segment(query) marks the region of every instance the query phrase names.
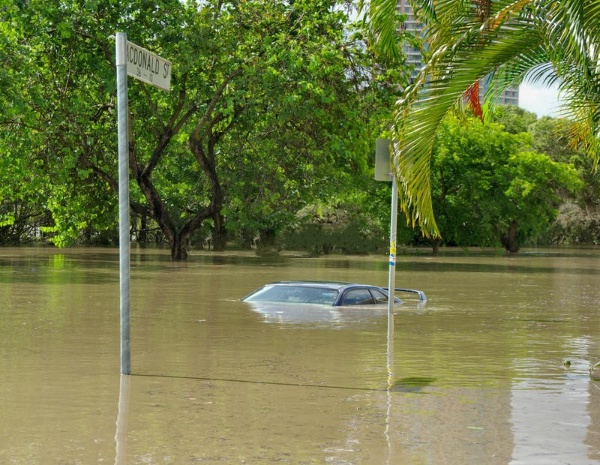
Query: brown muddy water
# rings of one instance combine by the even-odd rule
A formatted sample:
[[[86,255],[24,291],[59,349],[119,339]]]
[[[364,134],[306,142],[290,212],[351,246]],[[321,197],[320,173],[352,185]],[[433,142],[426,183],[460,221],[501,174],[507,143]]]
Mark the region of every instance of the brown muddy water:
[[[119,376],[119,274],[117,249],[0,249],[0,464],[272,464],[544,464],[599,464],[600,456],[600,374],[590,370],[600,359],[600,249],[525,250],[516,257],[455,253],[432,257],[428,252],[398,256],[396,285],[425,290],[429,300],[424,306],[410,300],[395,309],[393,345],[387,342],[387,310],[348,309],[266,314],[258,313],[238,299],[265,282],[282,279],[342,280],[387,285],[387,257],[350,257],[346,256],[259,258],[250,253],[192,253],[187,263],[172,263],[166,251],[133,249],[131,264],[131,376]]]

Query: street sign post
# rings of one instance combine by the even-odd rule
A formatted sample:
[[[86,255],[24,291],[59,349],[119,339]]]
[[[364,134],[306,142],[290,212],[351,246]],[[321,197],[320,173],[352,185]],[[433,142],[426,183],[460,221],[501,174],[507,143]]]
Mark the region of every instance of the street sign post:
[[[118,145],[119,197],[119,246],[120,268],[120,319],[121,341],[120,347],[121,361],[121,375],[131,375],[130,348],[130,299],[129,295],[130,269],[130,238],[129,233],[130,225],[129,202],[129,140],[127,75],[167,91],[170,91],[171,63],[156,55],[128,41],[125,32],[116,32],[116,69],[117,91]]]
[[[390,230],[389,266],[388,281],[388,382],[388,388],[391,388],[390,383],[393,383],[393,366],[391,362],[392,358],[394,334],[394,317],[395,283],[396,258],[397,250],[397,221],[398,199],[398,190],[396,177],[391,168],[390,146],[392,145],[392,141],[388,139],[378,139],[376,142],[376,156],[375,179],[379,181],[392,181],[391,207]]]

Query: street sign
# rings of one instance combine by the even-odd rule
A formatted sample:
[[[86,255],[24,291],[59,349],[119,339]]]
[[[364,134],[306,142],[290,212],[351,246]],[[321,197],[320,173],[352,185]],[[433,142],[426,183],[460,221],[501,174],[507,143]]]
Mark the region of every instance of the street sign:
[[[390,153],[390,145],[392,141],[389,139],[377,139],[376,144],[375,176],[375,180],[380,181],[392,181]]]
[[[170,92],[171,66],[171,62],[168,61],[131,42],[126,41],[126,53],[127,75],[131,76],[146,83]]]

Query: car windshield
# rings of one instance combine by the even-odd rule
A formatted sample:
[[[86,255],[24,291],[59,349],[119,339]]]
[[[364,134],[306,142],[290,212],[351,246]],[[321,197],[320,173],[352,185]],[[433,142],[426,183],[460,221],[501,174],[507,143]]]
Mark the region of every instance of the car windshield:
[[[301,303],[308,303],[330,305],[334,304],[338,295],[338,291],[334,289],[321,288],[317,287],[301,286],[273,285],[264,288],[244,300],[251,302],[278,302]]]

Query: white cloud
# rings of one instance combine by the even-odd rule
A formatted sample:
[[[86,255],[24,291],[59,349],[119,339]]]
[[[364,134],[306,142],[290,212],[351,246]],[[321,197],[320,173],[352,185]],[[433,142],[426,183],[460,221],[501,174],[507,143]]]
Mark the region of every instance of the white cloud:
[[[519,107],[537,114],[538,117],[547,116],[559,116],[559,107],[558,90],[557,86],[551,86],[551,87],[528,83],[524,83],[520,85],[519,94]]]

